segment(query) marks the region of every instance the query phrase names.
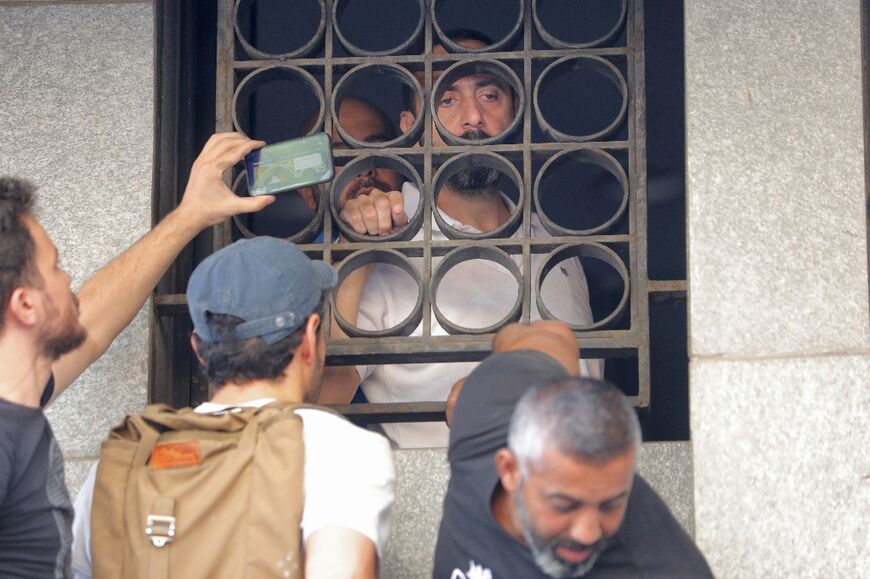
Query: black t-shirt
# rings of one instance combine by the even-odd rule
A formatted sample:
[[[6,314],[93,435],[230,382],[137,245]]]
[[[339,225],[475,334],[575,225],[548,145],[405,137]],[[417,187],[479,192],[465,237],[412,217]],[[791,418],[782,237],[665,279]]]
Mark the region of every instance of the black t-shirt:
[[[506,532],[491,514],[491,500],[499,482],[494,461],[495,451],[506,446],[510,418],[517,401],[530,386],[566,377],[566,371],[555,359],[537,351],[516,351],[493,355],[478,366],[466,380],[453,413],[448,454],[451,470],[436,550],[433,577],[437,579],[500,579],[517,578],[530,579],[547,577],[537,566],[529,549]],[[712,576],[704,558],[673,517],[664,503],[641,477],[636,476],[623,523],[606,550],[586,577],[704,578]]]
[[[33,408],[16,404],[0,399],[0,578],[63,578],[71,576],[70,565],[71,530],[73,511],[64,480],[63,457],[49,424],[41,408]],[[41,401],[43,407],[50,399],[54,388],[53,377],[46,386]]]

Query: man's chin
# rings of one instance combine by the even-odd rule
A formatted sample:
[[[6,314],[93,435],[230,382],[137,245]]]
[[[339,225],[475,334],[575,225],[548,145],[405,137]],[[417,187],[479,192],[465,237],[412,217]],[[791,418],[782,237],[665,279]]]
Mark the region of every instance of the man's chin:
[[[83,344],[87,337],[87,330],[82,326],[79,323],[76,328],[61,335],[50,338],[44,343],[43,350],[50,359],[56,360],[66,354],[77,349]]]

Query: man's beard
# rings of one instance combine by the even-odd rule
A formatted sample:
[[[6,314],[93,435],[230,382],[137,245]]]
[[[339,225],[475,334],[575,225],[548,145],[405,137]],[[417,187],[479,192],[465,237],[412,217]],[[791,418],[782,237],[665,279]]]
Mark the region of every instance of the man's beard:
[[[83,343],[87,336],[86,330],[80,323],[78,317],[78,299],[74,294],[72,298],[76,307],[70,313],[59,328],[53,332],[46,331],[43,336],[42,351],[50,360],[55,360],[67,353],[76,349]],[[53,301],[49,299],[47,303],[47,319],[56,320],[60,314]]]
[[[459,171],[448,178],[447,183],[451,189],[467,199],[475,199],[490,196],[493,192],[493,187],[499,182],[500,174],[497,170],[486,167],[474,167]],[[482,140],[491,136],[481,130],[469,130],[462,134],[462,138],[470,140]]]
[[[601,553],[606,549],[608,542],[604,536],[592,545],[587,545],[568,539],[558,537],[546,538],[537,534],[533,529],[530,517],[523,501],[521,492],[516,492],[514,501],[515,509],[518,516],[523,535],[531,550],[534,559],[538,567],[547,575],[557,578],[565,578],[580,577],[586,574],[592,569]],[[577,563],[565,562],[555,551],[560,547],[565,547],[575,549],[587,548],[591,550],[589,557],[584,561]]]

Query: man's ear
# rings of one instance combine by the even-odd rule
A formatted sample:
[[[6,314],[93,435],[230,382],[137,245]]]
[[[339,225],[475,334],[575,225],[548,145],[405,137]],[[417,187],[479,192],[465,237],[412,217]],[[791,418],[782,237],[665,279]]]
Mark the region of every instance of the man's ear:
[[[509,448],[500,448],[495,455],[495,464],[498,475],[503,488],[509,493],[513,493],[517,491],[521,485],[521,475],[518,460],[515,454]]]
[[[6,306],[6,310],[5,319],[13,318],[19,323],[25,326],[35,326],[39,321],[39,308],[37,308],[37,297],[33,288],[23,287],[17,287],[12,293]]]
[[[204,367],[205,365],[204,361],[200,354],[198,350],[199,348],[200,340],[196,334],[192,332],[190,340],[191,346],[196,358],[200,365]]]
[[[301,360],[307,364],[317,361],[317,357],[319,342],[319,330],[321,319],[320,314],[314,313],[307,318],[304,326],[302,340],[294,357],[299,356]]]
[[[416,119],[415,115],[409,111],[405,110],[400,112],[400,128],[403,134],[409,132],[413,125]]]
[[[458,398],[466,379],[462,378],[455,382],[447,399],[446,404],[446,422],[449,428],[452,421],[452,417],[456,404]]]

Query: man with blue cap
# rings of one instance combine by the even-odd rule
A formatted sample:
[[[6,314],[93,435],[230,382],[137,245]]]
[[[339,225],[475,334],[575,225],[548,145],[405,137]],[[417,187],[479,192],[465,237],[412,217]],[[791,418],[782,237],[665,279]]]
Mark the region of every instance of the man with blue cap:
[[[321,331],[323,303],[338,279],[335,270],[325,262],[311,260],[288,241],[269,237],[259,237],[235,242],[205,259],[194,271],[188,285],[187,298],[194,329],[191,344],[213,388],[212,400],[195,408],[195,413],[222,414],[240,407],[263,407],[275,402],[314,402],[318,398],[325,359],[325,340]],[[306,577],[376,577],[378,557],[386,541],[393,498],[394,473],[390,446],[383,436],[361,429],[333,413],[310,406],[293,410],[303,421],[304,463],[304,501],[301,525]],[[92,471],[76,500],[76,522],[74,526],[73,567],[77,577],[91,577],[91,513],[96,469]]]

